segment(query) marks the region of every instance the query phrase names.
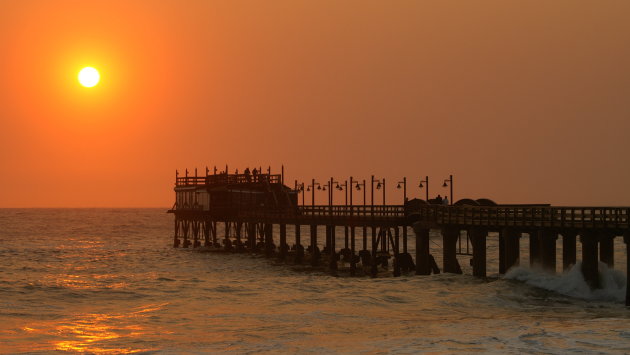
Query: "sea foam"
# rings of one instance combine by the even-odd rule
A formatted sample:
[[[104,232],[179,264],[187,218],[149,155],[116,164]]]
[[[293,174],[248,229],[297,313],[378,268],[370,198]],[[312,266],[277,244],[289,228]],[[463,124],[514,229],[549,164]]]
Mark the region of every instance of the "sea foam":
[[[514,267],[509,270],[504,277],[506,279],[517,280],[532,286],[556,292],[563,295],[588,300],[622,302],[625,300],[626,288],[626,275],[622,272],[610,268],[604,263],[599,262],[599,273],[601,288],[592,290],[586,282],[581,271],[581,262],[578,262],[568,270],[561,274],[552,274],[539,270],[522,267]]]

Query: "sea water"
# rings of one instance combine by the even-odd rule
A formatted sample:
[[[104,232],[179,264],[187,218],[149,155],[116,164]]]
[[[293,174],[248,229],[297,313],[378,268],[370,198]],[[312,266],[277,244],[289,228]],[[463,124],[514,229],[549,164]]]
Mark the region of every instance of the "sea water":
[[[332,276],[318,271],[298,270],[258,255],[202,252],[192,249],[172,248],[173,216],[165,213],[164,209],[0,209],[0,353],[45,353],[74,352],[115,354],[120,353],[403,353],[431,352],[436,353],[621,353],[630,353],[630,311],[623,304],[625,293],[625,248],[620,238],[616,238],[616,269],[602,268],[603,290],[590,291],[576,266],[564,274],[552,275],[522,267],[512,268],[504,278],[497,275],[496,238],[488,238],[488,279],[483,280],[472,277],[468,257],[459,257],[465,275],[442,274],[427,276],[407,275],[381,278]],[[438,231],[431,231],[431,251],[441,266],[441,239]],[[526,238],[522,238],[521,260],[527,260]],[[413,256],[414,234],[409,230],[409,245]],[[337,245],[343,245],[343,231],[337,231]],[[292,243],[293,229],[288,227],[288,241]],[[358,232],[357,245],[360,250],[362,232]]]

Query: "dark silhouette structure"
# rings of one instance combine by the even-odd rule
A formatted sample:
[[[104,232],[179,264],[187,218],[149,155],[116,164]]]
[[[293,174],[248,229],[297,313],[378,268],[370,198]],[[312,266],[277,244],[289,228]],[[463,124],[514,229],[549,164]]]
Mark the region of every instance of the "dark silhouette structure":
[[[526,205],[499,205],[488,199],[463,199],[446,206],[417,199],[407,200],[401,205],[386,205],[384,189],[382,204],[374,205],[374,181],[384,188],[385,180],[372,180],[371,202],[367,204],[365,190],[367,186],[354,180],[340,184],[332,179],[323,185],[312,180],[305,192],[305,184],[296,182],[292,189],[284,184],[284,167],[281,174],[262,173],[260,168],[252,174],[217,174],[210,174],[207,168],[205,176],[175,176],[176,202],[168,212],[175,214],[174,247],[208,247],[219,250],[259,253],[298,263],[308,262],[314,267],[326,268],[336,273],[340,263],[349,265],[351,275],[356,275],[358,262],[364,271],[374,277],[378,276],[379,268],[388,270],[391,261],[394,277],[413,270],[418,276],[441,272],[429,250],[429,230],[440,230],[442,235],[443,272],[462,273],[457,255],[472,255],[473,276],[486,277],[486,242],[489,232],[499,233],[499,273],[504,274],[510,267],[520,264],[520,241],[525,233],[529,238],[529,265],[552,272],[557,270],[556,240],[562,236],[562,268],[566,270],[576,263],[576,248],[577,236],[582,244],[582,271],[585,279],[593,289],[599,287],[599,260],[612,267],[614,263],[614,237],[623,236],[627,248],[626,255],[630,258],[630,207],[557,207],[546,204]],[[415,262],[408,250],[407,227],[413,227],[416,235]],[[315,205],[315,188],[328,191],[328,204]],[[333,204],[333,190],[343,190],[345,185],[346,201],[342,206]],[[336,247],[336,227],[345,227],[344,248]],[[352,189],[359,190],[362,185],[364,190],[362,204],[352,204]],[[287,241],[287,224],[295,227],[295,240],[291,248]],[[358,251],[355,241],[357,230],[362,232],[362,249]],[[302,226],[310,226],[309,240],[302,240]],[[278,225],[279,245],[274,244],[273,225]],[[311,191],[311,205],[304,205],[304,193]],[[319,231],[324,228],[326,241],[318,242]],[[217,235],[218,223],[224,224],[224,235]],[[630,306],[630,291],[625,303]],[[302,204],[297,201],[301,192]]]

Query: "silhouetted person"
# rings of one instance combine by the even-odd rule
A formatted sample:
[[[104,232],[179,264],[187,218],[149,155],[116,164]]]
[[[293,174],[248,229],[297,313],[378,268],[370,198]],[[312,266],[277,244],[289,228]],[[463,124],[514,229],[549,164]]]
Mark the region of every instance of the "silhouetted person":
[[[247,182],[250,182],[251,181],[250,172],[249,168],[247,167],[244,172],[244,173],[246,177]]]
[[[254,182],[258,181],[257,180],[258,171],[255,167],[252,172]]]
[[[437,194],[439,195],[435,198],[436,203],[438,204],[442,204],[443,199],[442,199],[441,195]]]
[[[449,201],[446,195],[443,199],[442,203],[445,205],[449,205]]]

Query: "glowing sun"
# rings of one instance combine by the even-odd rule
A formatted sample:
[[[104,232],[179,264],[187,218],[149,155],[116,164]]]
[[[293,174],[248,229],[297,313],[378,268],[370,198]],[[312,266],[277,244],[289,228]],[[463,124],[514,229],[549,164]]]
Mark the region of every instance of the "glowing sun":
[[[99,71],[92,67],[85,67],[79,72],[78,76],[78,80],[81,85],[85,87],[92,87],[98,84],[100,80],[100,76]]]

